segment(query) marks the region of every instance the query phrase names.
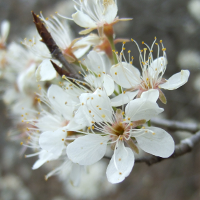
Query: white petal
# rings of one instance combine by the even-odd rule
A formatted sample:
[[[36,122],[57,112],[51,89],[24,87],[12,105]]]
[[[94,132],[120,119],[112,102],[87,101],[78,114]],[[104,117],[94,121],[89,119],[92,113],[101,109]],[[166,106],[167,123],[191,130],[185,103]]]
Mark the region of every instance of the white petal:
[[[146,152],[154,155],[157,156],[165,158],[169,157],[174,151],[175,145],[174,146],[174,141],[170,134],[169,134],[164,130],[160,128],[154,127],[147,127],[146,130],[150,130],[154,132],[148,132],[140,136],[136,137],[136,139],[140,148],[144,150]]]
[[[189,70],[181,70],[181,72],[175,74],[168,79],[166,83],[160,85],[159,87],[165,89],[169,90],[173,90],[178,88],[185,84],[188,80],[190,74]]]
[[[147,91],[142,93],[141,98],[145,99],[149,101],[156,102],[158,100],[159,96],[159,91],[156,89],[151,89]]]
[[[110,100],[107,95],[106,92],[100,89],[98,89],[92,94],[88,94],[84,93],[81,95],[80,96],[80,101],[83,107],[87,110],[86,112],[86,116],[89,114],[92,119],[91,121],[100,122],[107,120],[105,121],[112,123],[112,118],[113,110],[111,106]]]
[[[148,69],[149,75],[153,77],[157,74],[157,75],[164,71],[166,67],[167,63],[167,61],[166,57],[160,57],[156,59],[149,65]]]
[[[29,66],[30,67],[23,72],[17,77],[17,84],[19,90],[21,90],[19,91],[23,93],[27,86],[28,80],[29,82],[31,78],[34,77],[35,69],[36,69],[36,65],[37,64],[33,63]]]
[[[143,119],[147,121],[151,119],[153,117],[157,115],[162,112],[163,112],[164,109],[160,108],[157,104],[158,103],[153,103],[155,102],[145,100],[145,99],[140,98],[138,99],[137,99],[130,101],[127,105],[125,109],[126,116],[127,119],[129,116],[131,121],[135,121]]]
[[[40,118],[37,123],[37,127],[43,132],[48,131],[55,131],[59,128],[63,126],[63,122],[64,122],[63,118],[61,116],[55,115],[49,113],[41,117]]]
[[[121,62],[123,63],[119,63],[111,67],[110,71],[111,75],[116,83],[125,88],[131,88],[137,86],[141,82],[140,78],[140,74],[139,70],[130,64],[125,62]]]
[[[104,13],[105,21],[109,24],[113,22],[117,14],[118,10],[117,6],[114,2],[113,4],[107,6],[109,7],[106,8],[106,12]]]
[[[2,21],[1,26],[1,37],[3,38],[4,42],[5,42],[9,33],[10,28],[10,24],[7,20],[3,20],[5,21]]]
[[[48,131],[44,132],[40,135],[39,142],[40,147],[48,152],[58,156],[59,157],[61,155],[62,151],[65,147],[65,139],[67,134],[66,131],[61,128],[61,129],[58,130],[53,132],[54,131]]]
[[[53,108],[54,106],[56,110],[63,114],[63,115],[66,120],[70,120],[72,118],[74,109],[77,103],[77,101],[74,97],[70,95],[60,87],[56,85],[51,85],[48,90],[47,96],[50,101],[52,105]]]
[[[70,159],[75,163],[77,163],[81,165],[89,165],[93,164],[101,159],[105,154],[107,145],[107,140],[108,142],[109,138],[105,136],[102,136],[94,134],[89,134],[91,135],[84,136],[77,138],[74,142],[70,143],[67,147],[67,154],[69,158]]]
[[[57,159],[57,155],[52,154],[46,151],[47,150],[42,150],[39,155],[39,159],[35,162],[32,168],[33,170],[37,169],[42,166],[42,165],[48,161]]]
[[[43,60],[41,64],[38,67],[35,73],[36,79],[37,82],[42,81],[51,80],[55,78],[57,74],[57,73],[51,63],[49,59],[44,59],[46,60]]]
[[[115,149],[115,152],[111,159],[106,172],[107,177],[109,182],[114,183],[118,183],[123,181],[130,173],[133,167],[135,161],[133,151],[129,148],[124,146],[123,141],[120,141],[119,140],[117,149]]]
[[[90,49],[90,45],[85,46],[84,48],[80,48],[73,52],[75,56],[75,57],[79,59],[80,58]]]
[[[114,82],[111,76],[106,74],[104,76],[104,84],[103,85],[105,89],[108,96],[109,96],[113,93],[114,89]]]
[[[129,103],[130,101],[134,99],[134,98],[138,93],[139,91],[138,90],[134,92],[127,92],[124,94],[125,93],[120,94],[117,96],[111,99],[111,105],[116,107],[119,106]]]
[[[87,15],[80,11],[78,11],[72,15],[72,17],[75,23],[79,25],[80,27],[89,28],[95,28],[97,27],[95,22]]]
[[[95,88],[97,88],[102,87],[103,79],[102,77],[97,77],[91,74],[87,75],[85,78],[84,76],[85,81],[86,81]]]
[[[105,72],[105,68],[102,56],[101,54],[96,52],[97,51],[90,51],[90,52],[87,56],[88,58],[87,65],[90,69],[96,73],[100,73]]]
[[[83,167],[77,164],[73,163],[72,165],[72,169],[70,175],[70,183],[74,186],[78,186],[80,182],[81,174],[81,168]]]
[[[79,121],[76,113],[75,116],[72,120],[69,120],[71,121],[67,124],[66,129],[66,130],[73,131],[77,131],[85,128],[92,125],[88,120],[86,121],[81,121],[80,123],[80,119]],[[82,119],[83,118],[85,119],[84,115],[82,115]],[[79,108],[81,108],[80,106]]]

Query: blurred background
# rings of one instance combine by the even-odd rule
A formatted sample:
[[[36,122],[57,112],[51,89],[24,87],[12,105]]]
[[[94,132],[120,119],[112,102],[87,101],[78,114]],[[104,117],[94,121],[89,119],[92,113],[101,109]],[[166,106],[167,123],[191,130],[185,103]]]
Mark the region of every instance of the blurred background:
[[[44,180],[44,176],[47,172],[47,168],[43,167],[33,172],[31,168],[36,158],[25,159],[20,153],[21,145],[17,142],[11,141],[7,136],[7,131],[12,124],[12,120],[8,116],[6,108],[2,101],[0,101],[0,164],[0,200],[44,200],[99,199],[103,198],[121,200],[121,199],[156,200],[195,200],[200,199],[200,143],[192,152],[173,160],[167,160],[149,167],[145,164],[136,164],[131,174],[122,183],[112,186],[107,183],[104,176],[106,168],[107,160],[102,165],[102,178],[104,182],[92,185],[92,181],[90,178],[86,179],[88,185],[87,189],[83,187],[81,192],[71,187],[67,186],[64,181],[59,181],[57,177],[52,177],[47,181]],[[119,10],[118,15],[121,18],[130,17],[134,20],[127,22],[121,22],[115,25],[116,36],[129,39],[134,38],[140,45],[143,40],[151,46],[155,36],[159,39],[163,39],[163,43],[167,50],[168,66],[164,77],[168,78],[182,69],[189,69],[191,73],[188,83],[179,89],[172,91],[164,91],[168,101],[167,105],[161,105],[165,110],[164,118],[178,121],[199,123],[200,113],[200,0],[118,0],[118,6]],[[70,17],[74,10],[73,5],[75,4],[70,0],[0,0],[0,21],[6,19],[10,21],[11,27],[8,43],[14,40],[18,43],[28,36],[29,29],[35,31],[31,14],[32,9],[37,15],[42,10],[45,17],[52,15],[57,11],[61,14]],[[127,44],[127,48],[131,49],[132,53],[135,58],[134,65],[138,67],[138,55],[136,47],[132,44]],[[190,133],[182,132],[170,132],[175,138],[180,139],[188,136]],[[80,29],[77,25],[70,23],[76,37]],[[93,175],[98,174],[99,170],[97,168]],[[120,49],[121,45],[116,46]]]

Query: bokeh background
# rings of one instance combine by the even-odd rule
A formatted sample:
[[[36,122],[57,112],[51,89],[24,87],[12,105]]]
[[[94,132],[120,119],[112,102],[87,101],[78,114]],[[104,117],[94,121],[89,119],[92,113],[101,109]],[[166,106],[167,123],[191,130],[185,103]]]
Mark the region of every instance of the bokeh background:
[[[155,36],[159,39],[163,39],[163,43],[167,50],[168,64],[167,70],[165,76],[167,78],[183,69],[189,69],[191,73],[188,83],[179,89],[172,91],[164,91],[168,101],[165,107],[165,118],[187,122],[199,123],[200,115],[200,7],[200,0],[118,0],[118,4],[119,10],[118,15],[121,17],[133,17],[132,21],[119,23],[115,26],[116,36],[126,38],[134,38],[140,45],[143,40],[151,46]],[[102,199],[102,198],[119,200],[123,199],[150,200],[195,200],[200,199],[200,143],[192,152],[173,160],[167,160],[149,167],[145,164],[136,164],[131,174],[121,183],[107,189],[102,189],[102,184],[91,186],[89,190],[97,189],[96,195],[91,196],[91,199]],[[36,158],[26,159],[19,155],[21,147],[19,142],[11,141],[7,134],[9,127],[12,126],[12,120],[8,116],[6,108],[2,101],[0,101],[0,190],[0,200],[42,200],[89,199],[88,195],[79,197],[71,190],[66,188],[66,184],[55,177],[50,178],[48,181],[44,181],[44,176],[47,172],[47,168],[43,167],[33,172],[31,168]],[[29,29],[34,31],[31,13],[32,10],[37,13],[42,10],[45,16],[49,16],[57,11],[62,14],[69,17],[74,11],[72,0],[0,0],[0,21],[6,19],[11,22],[11,28],[8,42],[14,41],[19,42],[28,36]],[[127,44],[127,48],[131,49],[134,57],[135,57],[134,64],[138,66],[138,55],[136,47],[132,44]],[[176,139],[180,139],[189,136],[189,133],[183,132],[170,132]],[[70,23],[75,36],[80,29],[77,25]],[[88,178],[88,185],[92,181]],[[116,47],[120,48],[120,44]]]

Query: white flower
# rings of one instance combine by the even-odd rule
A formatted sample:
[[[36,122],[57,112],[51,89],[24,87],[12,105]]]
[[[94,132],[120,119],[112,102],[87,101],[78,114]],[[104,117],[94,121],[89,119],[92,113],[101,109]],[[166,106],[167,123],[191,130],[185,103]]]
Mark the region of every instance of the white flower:
[[[134,155],[132,149],[138,153],[138,149],[135,142],[145,151],[154,155],[166,158],[172,154],[174,150],[174,142],[171,136],[167,132],[162,129],[154,127],[143,127],[139,129],[135,127],[142,125],[151,118],[162,112],[164,109],[159,108],[156,102],[158,98],[159,94],[157,90],[150,90],[142,94],[141,98],[130,101],[127,105],[124,112],[118,109],[115,115],[107,96],[104,91],[98,91],[92,95],[85,95],[80,97],[82,104],[85,110],[84,116],[90,118],[94,124],[87,129],[92,131],[92,135],[88,132],[86,136],[80,137],[68,145],[67,150],[67,155],[72,161],[82,165],[90,165],[98,161],[105,155],[107,144],[111,143],[114,147],[114,153],[108,166],[106,174],[110,183],[117,183],[123,181],[130,173],[134,164]],[[125,147],[124,142],[129,146],[130,147]],[[95,134],[93,130],[100,132]]]
[[[110,66],[105,66],[108,65],[108,64],[103,56],[103,54],[95,52],[96,51],[90,51],[90,52],[87,56],[88,59],[87,59],[83,62],[85,66],[87,66],[89,73],[88,75],[85,75],[85,80],[92,86],[96,89],[101,87],[105,88],[107,95],[109,96],[113,93],[114,89],[114,82],[111,76],[106,73],[107,69],[107,68],[111,66],[110,62],[109,65]]]
[[[141,93],[150,89],[158,89],[159,93],[159,99],[164,103],[166,103],[166,99],[164,95],[160,89],[161,88],[169,90],[173,90],[178,88],[185,84],[188,80],[190,72],[187,70],[181,70],[181,72],[177,73],[172,76],[167,80],[163,78],[163,76],[167,66],[167,61],[165,49],[162,44],[163,57],[159,57],[159,45],[154,41],[151,48],[147,46],[142,50],[140,50],[136,42],[136,44],[138,47],[140,55],[140,61],[142,73],[141,74],[137,68],[132,65],[132,61],[126,62],[122,62],[121,58],[124,52],[121,52],[119,59],[119,63],[111,67],[111,75],[117,84],[118,84],[124,88],[129,89],[126,91],[138,91],[133,94],[138,97],[140,97]],[[158,47],[158,55],[157,59],[153,60],[153,50],[154,42]],[[145,52],[143,56],[141,52]],[[147,52],[149,49],[149,55]]]
[[[88,51],[91,46],[99,42],[99,39],[97,35],[93,34],[86,36],[88,37],[78,38],[72,40],[72,34],[69,27],[67,23],[64,23],[62,24],[57,17],[53,16],[51,18],[47,18],[45,19],[41,13],[41,18],[44,23],[46,24],[47,28],[51,35],[54,40],[63,53],[66,58],[69,62],[73,62],[77,60],[77,59],[81,57]]]
[[[0,44],[0,49],[4,49],[6,44],[6,42],[9,32],[10,28],[10,24],[9,21],[5,20],[3,22],[2,20],[1,27]]]
[[[26,156],[26,157],[39,156],[38,160],[37,160],[33,166],[33,169],[36,169],[40,167],[48,161],[55,160],[64,160],[63,164],[46,175],[46,179],[52,175],[60,173],[64,167],[69,167],[69,176],[70,182],[75,185],[79,184],[80,176],[78,172],[81,166],[71,162],[68,158],[66,154],[66,146],[71,141],[66,138],[72,136],[76,138],[76,133],[72,131],[66,131],[66,127],[69,122],[73,117],[73,113],[76,108],[77,104],[79,103],[79,99],[77,95],[81,92],[71,84],[68,83],[62,88],[56,85],[51,85],[48,90],[47,95],[41,95],[38,101],[42,101],[52,110],[48,111],[44,109],[38,113],[36,118],[27,119],[27,115],[29,115],[29,113],[24,117],[23,121],[28,123],[31,127],[27,129],[29,138],[27,146],[33,148],[37,150],[37,152]],[[77,129],[82,129],[82,126],[74,123]]]
[[[118,17],[116,17],[118,10],[116,0],[89,0],[91,1],[85,0],[79,0],[79,2],[76,0],[75,1],[76,4],[75,9],[78,11],[72,15],[72,17],[75,23],[82,27],[86,28],[86,30],[81,31],[80,34],[86,34],[90,32],[95,29],[101,29],[106,25],[111,25],[117,23],[118,21],[131,20],[129,19],[118,19]],[[101,34],[102,30],[99,30],[101,36]]]
[[[64,24],[60,22],[58,18],[54,16],[45,19],[41,13],[41,18],[44,22],[53,39],[62,52],[67,61],[71,63],[78,62],[78,59],[82,57],[90,48],[91,46],[96,45],[100,42],[100,38],[95,34],[91,34],[86,37],[81,38],[77,38],[73,40],[72,39],[72,35],[73,35],[70,30],[67,23]],[[54,62],[59,66],[62,67],[58,60],[52,59],[52,55],[51,55],[45,44],[40,41],[41,39],[39,35],[36,36],[38,37],[34,37],[32,38],[34,39],[30,40],[25,39],[23,43],[26,46],[37,56],[41,59],[43,59],[43,60],[36,70],[36,80],[38,81],[42,81],[51,80],[55,78],[57,74],[57,73],[52,65],[50,61],[50,59]]]

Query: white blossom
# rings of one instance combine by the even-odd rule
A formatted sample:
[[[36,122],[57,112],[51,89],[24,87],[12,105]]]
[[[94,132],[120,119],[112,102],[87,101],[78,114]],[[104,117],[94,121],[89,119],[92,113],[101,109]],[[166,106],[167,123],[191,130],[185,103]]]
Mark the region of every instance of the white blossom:
[[[82,27],[87,28],[79,33],[82,34],[86,34],[90,32],[95,29],[99,29],[100,34],[101,34],[103,26],[106,25],[114,24],[120,21],[131,20],[129,19],[119,19],[117,16],[118,9],[116,0],[95,0],[97,1],[89,0],[78,0],[80,1],[74,0],[75,4],[76,2],[75,9],[78,11],[72,15],[72,17],[75,23]]]
[[[159,99],[164,103],[166,103],[166,99],[164,95],[160,89],[161,88],[169,90],[173,90],[178,88],[185,84],[188,80],[190,72],[187,70],[181,70],[181,72],[177,73],[172,76],[167,80],[163,78],[163,76],[167,66],[166,50],[162,45],[163,56],[159,57],[159,45],[154,41],[150,49],[148,45],[142,50],[140,50],[138,44],[136,43],[138,47],[140,55],[139,59],[142,71],[141,75],[138,69],[132,65],[132,60],[126,61],[122,61],[123,52],[120,53],[119,60],[118,64],[112,66],[110,71],[112,76],[116,83],[122,87],[127,89],[127,91],[137,91],[132,94],[138,97],[145,91],[152,89],[158,89],[159,93]],[[158,55],[156,59],[153,59],[153,47],[155,43],[158,47]],[[143,54],[142,56],[142,52],[144,52]]]
[[[130,173],[134,164],[134,158],[133,149],[137,154],[138,152],[137,144],[140,148],[147,152],[160,157],[168,157],[174,152],[174,143],[172,137],[165,131],[163,129],[151,127],[144,127],[137,129],[136,127],[143,124],[151,118],[163,111],[163,109],[159,108],[156,102],[159,94],[157,90],[150,90],[142,94],[141,98],[130,101],[127,105],[124,112],[118,109],[115,114],[112,108],[110,102],[104,91],[99,90],[92,95],[88,94],[80,97],[80,100],[84,109],[83,116],[89,120],[93,120],[93,124],[88,128],[92,133],[88,132],[86,136],[80,137],[68,145],[67,150],[67,155],[72,161],[82,165],[90,165],[98,161],[105,155],[107,144],[114,144],[114,153],[109,164],[106,172],[108,180],[112,183],[117,183],[123,181]],[[99,134],[95,133],[93,130],[99,131]],[[129,147],[124,146],[124,142],[129,146]],[[81,118],[80,113],[79,118]],[[78,123],[78,118],[76,122]]]

